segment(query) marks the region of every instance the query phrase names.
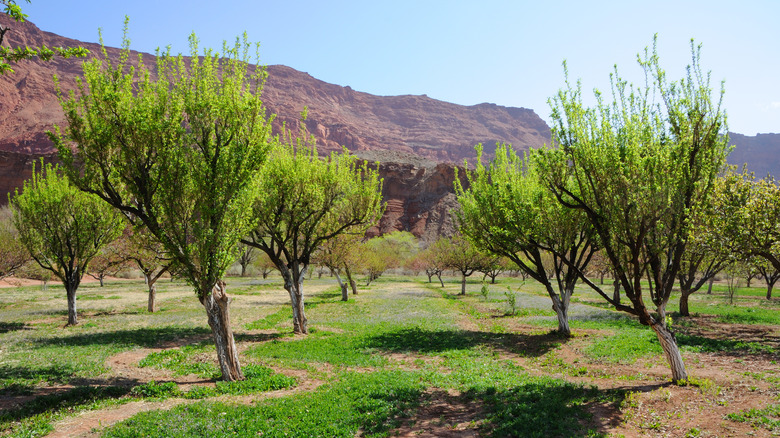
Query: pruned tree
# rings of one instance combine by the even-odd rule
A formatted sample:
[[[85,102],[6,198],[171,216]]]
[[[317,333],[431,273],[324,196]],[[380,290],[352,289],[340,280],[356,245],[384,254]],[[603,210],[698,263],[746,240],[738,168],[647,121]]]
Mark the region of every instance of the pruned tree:
[[[59,174],[58,168],[46,163],[39,172],[34,165],[31,179],[24,182],[22,194],[17,189],[11,201],[14,211],[14,224],[19,233],[20,240],[40,267],[50,271],[63,283],[67,294],[68,325],[78,325],[76,293],[90,262],[104,246],[118,237],[122,231],[123,225],[120,215],[96,196],[82,192],[70,183],[67,178]]]
[[[670,82],[660,65],[655,46],[637,58],[644,74],[641,88],[632,86],[619,76],[616,68],[612,76],[612,100],[608,103],[597,90],[595,107],[586,107],[582,99],[581,83],[573,86],[566,79],[566,86],[551,100],[553,125],[552,138],[556,148],[543,151],[539,167],[545,183],[562,205],[585,213],[612,265],[628,302],[619,302],[582,274],[581,278],[618,310],[637,316],[640,323],[652,327],[671,367],[673,383],[685,383],[687,372],[673,332],[667,323],[666,307],[681,266],[691,223],[690,210],[710,196],[715,178],[724,165],[728,141],[725,114],[721,107],[722,100],[712,100],[709,74],[703,73],[699,65],[700,48],[692,45],[692,62],[682,80]]]
[[[0,280],[13,275],[30,261],[31,257],[29,252],[21,241],[19,234],[13,222],[13,212],[10,206],[0,207]]]
[[[265,252],[281,273],[285,288],[289,293],[293,310],[293,325],[295,334],[308,334],[308,324],[304,309],[304,296],[302,286],[314,252],[326,241],[356,227],[367,226],[377,221],[382,211],[380,191],[381,181],[376,173],[347,152],[333,153],[323,159],[318,156],[316,147],[306,141],[304,132],[294,140],[288,131],[286,140],[273,149],[267,163],[259,174],[261,185],[254,203],[254,217],[257,224],[242,242],[260,249]]]
[[[558,331],[561,335],[571,336],[568,319],[569,304],[580,272],[586,268],[595,250],[595,234],[582,213],[561,206],[540,182],[531,160],[523,160],[507,145],[499,145],[489,168],[481,163],[482,147],[477,147],[478,160],[475,171],[468,174],[469,190],[464,190],[456,178],[456,190],[461,207],[459,221],[461,232],[478,247],[488,252],[509,258],[525,273],[543,285],[551,300],[558,319]]]
[[[253,225],[252,203],[255,197],[261,170],[271,142],[271,124],[265,113],[260,96],[267,75],[264,69],[250,66],[252,44],[240,39],[233,45],[224,44],[221,53],[208,49],[200,52],[195,35],[190,37],[191,57],[175,56],[168,51],[158,53],[154,72],[139,59],[131,64],[129,43],[126,37],[118,62],[112,61],[106,52],[84,64],[84,76],[77,91],[61,99],[67,124],[64,132],[50,135],[77,186],[118,209],[136,226],[143,226],[162,246],[175,263],[177,272],[191,285],[204,308],[213,334],[223,379],[229,381],[243,379],[230,321],[229,298],[223,276],[235,258],[236,245]]]

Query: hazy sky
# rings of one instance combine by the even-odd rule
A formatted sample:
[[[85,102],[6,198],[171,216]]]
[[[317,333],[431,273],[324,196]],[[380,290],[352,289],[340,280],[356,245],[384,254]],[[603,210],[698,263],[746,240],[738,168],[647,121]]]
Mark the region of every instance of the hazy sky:
[[[318,79],[378,95],[425,94],[433,98],[465,105],[487,102],[534,109],[544,120],[549,120],[548,100],[563,84],[562,60],[567,60],[571,78],[581,78],[586,91],[597,87],[607,92],[612,65],[617,64],[623,76],[633,82],[642,82],[635,55],[651,43],[653,34],[659,33],[658,47],[662,63],[673,78],[679,78],[690,61],[690,38],[703,44],[701,66],[711,71],[715,89],[726,80],[725,106],[729,116],[729,130],[749,135],[780,131],[780,0],[647,1],[454,1],[374,1],[262,1],[34,0],[29,4],[19,1],[29,18],[41,29],[84,41],[97,42],[100,27],[107,45],[120,45],[124,16],[130,16],[131,49],[148,52],[170,44],[175,52],[188,52],[187,36],[194,31],[205,46],[216,48],[246,31],[250,40],[261,43],[262,64],[283,64],[308,73]]]

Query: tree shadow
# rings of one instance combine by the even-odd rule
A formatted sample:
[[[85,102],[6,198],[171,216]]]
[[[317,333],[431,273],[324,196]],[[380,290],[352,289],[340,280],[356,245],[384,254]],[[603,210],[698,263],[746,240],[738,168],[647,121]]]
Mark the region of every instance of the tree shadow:
[[[204,328],[161,327],[159,328],[143,328],[127,330],[121,330],[92,333],[87,333],[43,339],[38,339],[31,342],[36,345],[45,346],[49,345],[70,346],[111,345],[123,348],[129,348],[138,346],[148,348],[156,347],[164,345],[169,346],[173,343],[180,345],[188,343],[194,338],[201,339],[211,335],[211,330]]]
[[[6,423],[17,422],[36,415],[64,410],[72,410],[80,406],[93,404],[102,400],[117,399],[126,395],[131,391],[133,384],[128,383],[124,385],[113,385],[79,386],[65,390],[57,390],[51,393],[37,396],[33,398],[19,398],[20,403],[18,407],[0,411],[0,422]]]
[[[0,322],[0,333],[5,333],[13,331],[27,330],[31,330],[33,328],[25,323],[13,322]]]
[[[496,333],[462,330],[431,330],[415,327],[391,331],[368,337],[365,342],[365,346],[373,349],[396,353],[439,353],[452,350],[466,350],[482,345],[524,356],[531,357],[540,356],[557,347],[568,340],[553,332],[541,334]]]

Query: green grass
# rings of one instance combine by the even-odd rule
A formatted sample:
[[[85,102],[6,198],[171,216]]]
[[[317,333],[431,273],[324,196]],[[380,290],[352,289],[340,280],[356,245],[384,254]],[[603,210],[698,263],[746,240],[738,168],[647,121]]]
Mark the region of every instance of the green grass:
[[[755,408],[726,415],[732,421],[749,423],[754,427],[760,427],[775,432],[780,432],[780,404],[775,404],[762,409],[755,409]]]

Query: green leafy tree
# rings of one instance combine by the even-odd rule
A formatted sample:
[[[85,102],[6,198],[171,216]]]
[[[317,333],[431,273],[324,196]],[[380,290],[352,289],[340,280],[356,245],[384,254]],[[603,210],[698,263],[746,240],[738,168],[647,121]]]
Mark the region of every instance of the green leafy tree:
[[[482,146],[477,147],[478,160],[475,170],[468,174],[469,190],[464,190],[457,178],[455,183],[461,210],[458,216],[461,232],[478,247],[485,251],[509,258],[524,272],[544,286],[552,302],[558,318],[558,333],[567,336],[571,334],[568,321],[569,304],[580,272],[586,268],[594,252],[594,232],[581,212],[564,207],[546,190],[532,166],[533,161],[523,160],[509,147],[500,144],[489,168],[481,164]]]
[[[7,26],[0,26],[0,74],[14,73],[14,71],[10,64],[26,59],[32,59],[37,58],[46,61],[50,60],[55,56],[59,56],[64,58],[77,57],[84,57],[90,52],[86,49],[81,47],[54,47],[50,48],[44,45],[39,47],[19,46],[13,48],[4,46],[6,34],[12,28]],[[17,22],[24,22],[27,16],[15,0],[0,0],[4,13]]]
[[[13,223],[13,212],[9,206],[0,208],[0,280],[13,275],[31,260],[31,256],[20,239],[19,234]]]
[[[434,275],[437,277],[442,287],[445,287],[441,277],[446,267],[445,261],[446,249],[449,243],[446,238],[439,238],[421,251],[416,254],[410,262],[414,269],[418,269],[425,272],[430,284]]]
[[[68,325],[78,325],[76,302],[77,290],[90,262],[104,246],[118,237],[123,227],[121,216],[97,197],[83,192],[71,184],[66,177],[59,175],[57,168],[47,163],[39,173],[33,168],[32,178],[24,183],[22,194],[17,191],[11,200],[14,211],[14,224],[19,232],[20,240],[41,268],[51,271],[65,286],[68,311]]]
[[[352,289],[353,294],[357,295],[357,289],[356,284],[352,276],[352,266],[357,265],[357,254],[361,239],[366,230],[362,226],[359,232],[352,231],[346,232],[326,241],[318,248],[313,257],[315,262],[322,265],[330,270],[336,277],[342,292],[342,301],[348,301],[348,286]],[[342,271],[346,276],[346,282],[342,280],[341,275]]]
[[[582,279],[617,309],[637,316],[640,323],[652,327],[671,367],[673,383],[686,382],[687,373],[672,330],[667,324],[666,307],[681,266],[691,223],[690,210],[710,196],[715,178],[724,165],[728,141],[725,114],[721,107],[721,100],[712,100],[709,75],[703,73],[699,65],[700,48],[692,45],[692,63],[682,80],[670,82],[660,65],[656,49],[647,49],[637,58],[645,75],[642,88],[630,85],[615,72],[612,76],[612,102],[606,102],[603,95],[596,90],[596,106],[587,108],[583,103],[581,85],[573,86],[568,82],[551,101],[553,126],[552,139],[556,148],[543,151],[538,161],[545,183],[563,205],[584,212],[599,238],[601,245],[614,268],[628,302],[618,302],[582,274]]]
[[[147,311],[153,314],[156,310],[156,294],[157,290],[156,283],[165,273],[169,271],[174,261],[161,243],[152,236],[142,226],[130,233],[126,238],[128,243],[125,247],[126,252],[125,256],[136,264],[144,277],[148,292],[147,299]]]
[[[482,251],[469,240],[461,235],[456,235],[445,240],[439,249],[443,251],[443,263],[446,268],[461,273],[461,288],[460,295],[465,295],[467,278],[484,267],[488,263],[491,256]]]
[[[333,153],[328,157],[320,158],[315,147],[306,141],[304,132],[295,140],[288,131],[287,139],[272,150],[267,163],[260,173],[260,188],[254,203],[254,216],[257,223],[243,243],[256,247],[265,252],[280,272],[291,299],[294,333],[308,334],[308,324],[304,309],[303,281],[315,251],[326,241],[354,228],[367,226],[376,222],[382,211],[380,191],[381,182],[376,173],[347,152]]]
[[[95,194],[122,212],[135,225],[144,227],[162,246],[175,265],[175,272],[191,284],[206,313],[214,338],[223,379],[229,381],[243,379],[230,321],[229,299],[223,277],[235,259],[237,243],[253,226],[252,203],[255,197],[261,170],[271,142],[271,129],[260,96],[267,74],[263,69],[250,66],[252,44],[238,38],[233,46],[224,43],[221,53],[208,49],[200,53],[195,35],[190,38],[191,57],[174,56],[168,51],[157,54],[155,74],[139,58],[135,64],[130,62],[129,42],[126,38],[118,62],[111,61],[103,48],[102,55],[84,64],[84,77],[77,92],[61,99],[68,125],[64,133],[57,132],[51,136],[71,177],[82,190]]]

